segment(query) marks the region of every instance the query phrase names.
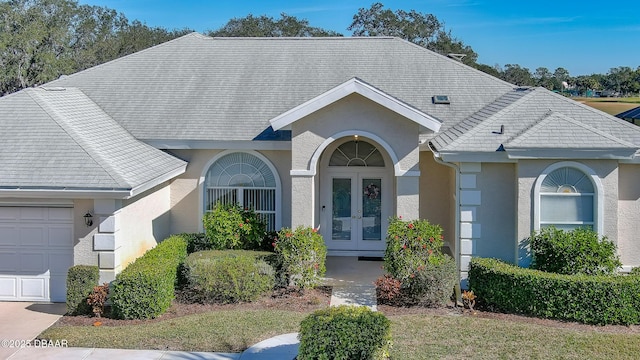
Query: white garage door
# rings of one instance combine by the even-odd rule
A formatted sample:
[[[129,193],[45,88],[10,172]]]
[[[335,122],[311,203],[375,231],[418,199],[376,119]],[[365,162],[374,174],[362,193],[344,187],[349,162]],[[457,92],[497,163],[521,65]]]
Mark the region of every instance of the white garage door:
[[[45,301],[64,302],[66,297],[66,273],[73,263],[73,209],[61,207],[0,207],[0,300],[19,301]]]

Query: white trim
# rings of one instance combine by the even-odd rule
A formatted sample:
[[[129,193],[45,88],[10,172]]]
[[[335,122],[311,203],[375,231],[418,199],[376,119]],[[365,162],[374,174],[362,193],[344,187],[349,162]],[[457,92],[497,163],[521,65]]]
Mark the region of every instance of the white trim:
[[[372,140],[382,147],[387,153],[393,164],[395,176],[420,176],[420,172],[412,170],[401,170],[398,158],[393,149],[389,144],[377,135],[365,131],[357,130],[346,130],[335,134],[324,140],[323,142],[314,152],[309,163],[309,169],[301,169],[291,170],[291,175],[302,176],[316,176],[317,170],[318,162],[325,149],[337,140],[346,137],[357,135]]]
[[[91,199],[126,199],[131,197],[131,190],[108,190],[72,189],[0,189],[0,198],[4,197],[27,198],[40,198]]]
[[[247,140],[229,141],[207,140],[186,140],[142,139],[143,142],[158,149],[184,149],[188,150],[195,149],[200,149],[235,150],[291,150],[291,140],[274,141],[268,140],[264,141],[260,140]]]
[[[408,119],[413,121],[423,127],[434,132],[438,132],[442,123],[435,118],[379,90],[357,78],[352,78],[344,83],[270,120],[273,130],[288,129],[291,124],[310,114],[352,94],[356,93]]]
[[[535,232],[540,230],[540,188],[547,175],[556,170],[565,167],[569,167],[574,168],[584,173],[589,176],[595,189],[595,193],[593,197],[594,201],[594,230],[601,236],[603,235],[604,227],[604,188],[601,181],[596,172],[587,166],[581,163],[569,161],[563,161],[552,164],[543,170],[536,180],[534,187],[534,192],[532,201],[534,208],[534,219],[533,223]]]
[[[174,178],[185,173],[187,165],[186,162],[184,165],[172,171],[152,180],[145,183],[134,188],[130,192],[130,196],[133,197],[142,193],[154,187]]]
[[[546,149],[524,148],[505,148],[505,152],[507,153],[509,159],[620,159],[629,160],[634,158],[637,149],[620,148],[600,149]]]
[[[205,181],[207,172],[214,163],[223,157],[230,154],[240,152],[252,155],[264,162],[273,173],[276,184],[276,189],[275,229],[278,230],[282,227],[282,183],[278,171],[268,158],[256,151],[250,150],[225,150],[212,157],[205,165],[198,182],[199,206],[199,217],[201,220],[204,215],[205,209],[204,199],[205,195],[205,189],[203,185]],[[199,226],[200,232],[204,230],[202,221],[199,221]]]

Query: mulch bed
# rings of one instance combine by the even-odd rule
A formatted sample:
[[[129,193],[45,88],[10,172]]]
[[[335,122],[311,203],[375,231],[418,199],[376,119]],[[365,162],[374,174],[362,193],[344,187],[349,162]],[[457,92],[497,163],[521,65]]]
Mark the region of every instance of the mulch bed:
[[[251,303],[227,304],[191,304],[180,300],[180,295],[167,312],[155,319],[141,320],[121,320],[83,316],[64,316],[58,321],[58,325],[85,326],[93,326],[96,321],[100,322],[102,326],[117,326],[152,323],[189,315],[214,311],[229,310],[260,310],[269,309],[304,312],[310,312],[327,307],[330,303],[331,293],[331,287],[325,286],[310,290],[300,291],[293,289],[279,289],[268,296]],[[441,308],[403,307],[384,305],[378,305],[378,310],[389,317],[406,315],[445,316],[466,316],[515,322],[531,323],[549,327],[575,330],[580,331],[593,331],[607,333],[617,333],[640,334],[640,325],[625,326],[621,325],[611,325],[601,326],[537,318],[511,314],[498,313],[478,310],[473,311],[459,307],[450,306]]]

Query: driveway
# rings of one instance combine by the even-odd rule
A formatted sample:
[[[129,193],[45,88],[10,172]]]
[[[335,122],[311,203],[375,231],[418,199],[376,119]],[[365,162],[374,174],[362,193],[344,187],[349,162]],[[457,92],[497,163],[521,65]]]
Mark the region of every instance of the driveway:
[[[32,340],[61,317],[66,311],[66,305],[63,303],[40,303],[18,302],[0,302],[0,359],[6,359],[20,349],[20,345]]]

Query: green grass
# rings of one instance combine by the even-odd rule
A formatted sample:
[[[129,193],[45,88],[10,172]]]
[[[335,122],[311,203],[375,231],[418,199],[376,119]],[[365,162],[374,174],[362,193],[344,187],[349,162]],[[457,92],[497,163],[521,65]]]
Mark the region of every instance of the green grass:
[[[550,327],[531,323],[463,316],[431,315],[419,314],[413,315],[391,316],[393,341],[392,359],[472,358],[483,359],[637,359],[640,352],[640,334],[624,333],[606,333],[595,327],[591,330],[579,330],[557,327]],[[55,325],[41,334],[41,338],[56,340],[67,339],[70,346],[205,351],[238,352],[262,340],[276,335],[298,331],[300,322],[305,314],[297,312],[266,310],[223,310],[144,324],[113,327],[71,326]]]

